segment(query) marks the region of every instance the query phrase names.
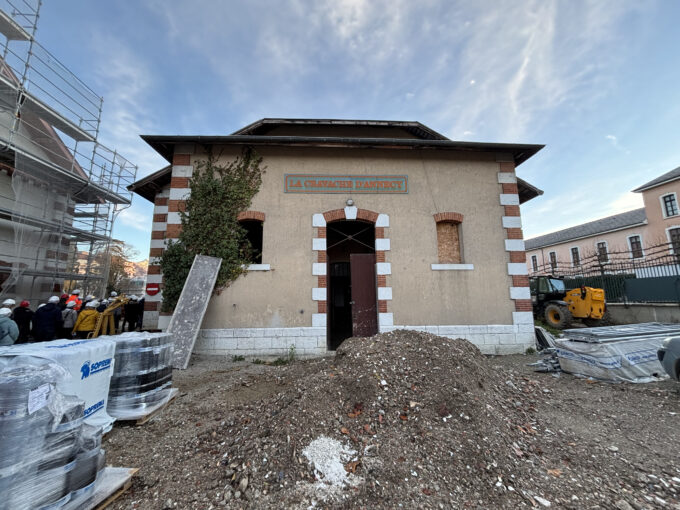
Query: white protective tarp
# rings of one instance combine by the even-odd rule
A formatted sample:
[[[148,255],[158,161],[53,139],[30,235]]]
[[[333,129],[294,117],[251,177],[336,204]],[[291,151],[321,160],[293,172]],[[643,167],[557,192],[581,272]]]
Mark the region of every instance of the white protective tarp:
[[[593,343],[574,341],[563,338],[554,340],[555,349],[561,369],[565,372],[607,381],[644,383],[666,378],[667,376],[657,357],[657,352],[666,336],[660,336],[613,340]]]
[[[104,339],[82,340],[64,340],[0,347],[0,356],[30,355],[55,361],[66,369],[71,375],[58,383],[57,387],[63,394],[75,395],[85,401],[84,421],[91,425],[103,427],[104,433],[110,429],[115,419],[108,414],[106,410],[108,399],[110,380],[113,373],[115,342]]]

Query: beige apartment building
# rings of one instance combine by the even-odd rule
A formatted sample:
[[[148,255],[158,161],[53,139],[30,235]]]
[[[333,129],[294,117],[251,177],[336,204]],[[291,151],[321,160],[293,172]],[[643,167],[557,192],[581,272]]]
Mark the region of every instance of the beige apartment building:
[[[643,262],[662,258],[670,253],[680,253],[680,206],[678,202],[680,191],[680,166],[636,188],[633,192],[642,194],[644,207],[586,223],[530,239],[526,243],[528,269],[530,273],[572,272],[582,265],[584,260],[595,258],[605,264],[613,260],[621,261],[627,259],[634,262]]]
[[[130,189],[155,204],[147,289],[161,288],[161,293],[146,293],[145,327],[165,327],[170,319],[160,312],[163,278],[156,260],[170,239],[177,238],[181,229],[180,210],[188,194],[193,167],[211,150],[226,162],[238,156],[245,147],[252,147],[263,157],[267,172],[250,209],[240,215],[262,255],[249,266],[249,272],[211,299],[194,352],[249,355],[283,355],[293,346],[298,355],[319,355],[335,349],[348,336],[365,336],[401,328],[416,329],[454,338],[467,338],[488,353],[522,352],[534,344],[533,323],[519,205],[543,193],[516,176],[515,168],[543,147],[538,145],[455,142],[417,122],[277,119],[263,119],[227,136],[146,136],[142,137],[171,164],[132,185]]]

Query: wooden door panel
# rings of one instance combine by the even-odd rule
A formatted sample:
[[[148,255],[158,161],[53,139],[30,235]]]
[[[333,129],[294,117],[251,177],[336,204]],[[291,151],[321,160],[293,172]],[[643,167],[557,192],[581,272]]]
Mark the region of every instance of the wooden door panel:
[[[365,337],[375,335],[378,331],[377,303],[376,288],[375,263],[375,254],[350,254],[352,325],[353,336]]]

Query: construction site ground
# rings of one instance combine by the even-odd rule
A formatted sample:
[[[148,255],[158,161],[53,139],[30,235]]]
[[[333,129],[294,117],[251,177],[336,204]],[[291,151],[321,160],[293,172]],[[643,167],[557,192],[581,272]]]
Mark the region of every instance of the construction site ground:
[[[339,350],[337,356],[273,366],[213,357],[192,357],[189,369],[172,374],[180,395],[162,413],[143,426],[117,423],[104,440],[108,464],[140,468],[130,490],[110,506],[117,509],[301,508],[613,508],[680,508],[680,384],[669,380],[644,384],[596,382],[566,374],[535,373],[527,364],[538,359],[538,355],[484,357],[470,344],[413,332],[402,332],[365,339],[349,339]],[[309,443],[320,437],[330,446],[328,465],[309,465],[315,453]],[[340,474],[329,467],[334,460],[343,463]]]

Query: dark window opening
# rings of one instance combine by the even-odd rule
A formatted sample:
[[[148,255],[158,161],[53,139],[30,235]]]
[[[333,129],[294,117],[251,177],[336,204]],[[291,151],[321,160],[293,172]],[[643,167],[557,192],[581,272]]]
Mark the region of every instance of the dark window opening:
[[[678,215],[678,208],[676,198],[674,194],[669,194],[662,197],[666,217],[674,216]]]
[[[601,263],[605,263],[609,261],[608,254],[607,243],[605,242],[598,242],[596,246],[597,246],[597,253],[598,261]]]
[[[536,255],[532,255],[531,259],[532,261],[533,272],[537,272],[538,270],[537,256]]]
[[[643,253],[640,236],[631,236],[629,240],[632,258],[643,258]]]
[[[246,230],[246,238],[249,242],[248,259],[251,264],[262,264],[263,232],[263,222],[255,220],[243,220],[238,223]]]
[[[556,252],[550,252],[549,255],[550,263],[552,271],[554,271],[557,269],[557,265]]]
[[[673,228],[668,231],[671,243],[672,250],[675,255],[680,255],[680,228]]]
[[[580,264],[580,256],[578,247],[575,247],[571,249],[572,260],[574,266],[579,266]]]

